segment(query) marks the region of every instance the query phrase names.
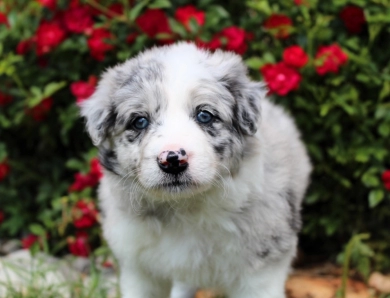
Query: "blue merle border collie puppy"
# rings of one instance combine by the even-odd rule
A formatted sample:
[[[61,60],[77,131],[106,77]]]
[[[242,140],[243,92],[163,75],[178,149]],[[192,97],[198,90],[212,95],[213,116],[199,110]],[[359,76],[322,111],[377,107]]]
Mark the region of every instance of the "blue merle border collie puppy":
[[[191,298],[198,288],[215,288],[224,292],[231,298],[285,298],[284,285],[292,259],[296,252],[297,234],[300,229],[300,205],[309,181],[310,162],[293,121],[285,112],[267,99],[264,85],[250,80],[240,57],[232,53],[219,51],[213,53],[199,49],[194,44],[180,43],[146,51],[124,63],[107,70],[103,75],[94,94],[82,105],[82,114],[85,118],[88,131],[94,143],[99,149],[104,175],[99,190],[100,203],[104,214],[103,225],[104,234],[120,266],[120,287],[123,298]]]

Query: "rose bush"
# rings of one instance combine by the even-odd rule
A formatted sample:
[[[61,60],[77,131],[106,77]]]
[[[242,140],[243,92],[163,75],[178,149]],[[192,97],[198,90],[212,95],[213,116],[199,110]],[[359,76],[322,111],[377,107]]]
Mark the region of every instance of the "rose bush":
[[[181,41],[193,41],[200,47],[211,50],[224,49],[242,55],[254,80],[264,80],[274,101],[282,105],[294,115],[315,167],[310,188],[303,207],[304,223],[300,245],[306,253],[336,255],[354,232],[371,233],[370,245],[376,253],[377,266],[390,268],[390,234],[389,227],[390,201],[390,52],[386,50],[390,47],[390,0],[343,0],[335,2],[312,0],[271,1],[173,0],[130,1],[126,0],[19,0],[0,2],[0,165],[0,237],[20,237],[28,246],[34,238],[38,246],[58,254],[69,252],[81,256],[87,256],[102,244],[98,225],[99,217],[96,205],[96,186],[102,174],[91,142],[78,115],[78,104],[89,97],[94,91],[98,77],[103,70],[135,55],[145,48]]]
[[[300,46],[294,45],[287,48],[283,51],[283,61],[288,65],[293,67],[300,68],[306,65],[309,59],[308,55],[305,52]]]

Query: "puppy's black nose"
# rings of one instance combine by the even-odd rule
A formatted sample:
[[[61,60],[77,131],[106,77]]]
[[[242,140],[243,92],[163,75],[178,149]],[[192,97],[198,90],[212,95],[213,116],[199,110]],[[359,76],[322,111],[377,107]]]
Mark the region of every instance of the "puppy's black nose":
[[[188,166],[188,157],[185,150],[181,148],[180,150],[176,151],[165,151],[161,152],[157,158],[157,162],[159,166],[164,172],[172,174],[180,174],[178,173],[185,171]]]

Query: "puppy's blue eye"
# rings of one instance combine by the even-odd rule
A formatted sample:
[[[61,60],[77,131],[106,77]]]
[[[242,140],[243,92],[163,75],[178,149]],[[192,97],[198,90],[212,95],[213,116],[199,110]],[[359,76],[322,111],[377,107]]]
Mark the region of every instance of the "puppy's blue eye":
[[[197,114],[196,118],[198,122],[205,124],[210,123],[213,119],[214,116],[209,112],[205,111],[201,111]]]
[[[149,122],[147,118],[143,117],[139,117],[135,119],[133,123],[133,126],[137,129],[141,130],[147,128],[147,127],[149,124]]]

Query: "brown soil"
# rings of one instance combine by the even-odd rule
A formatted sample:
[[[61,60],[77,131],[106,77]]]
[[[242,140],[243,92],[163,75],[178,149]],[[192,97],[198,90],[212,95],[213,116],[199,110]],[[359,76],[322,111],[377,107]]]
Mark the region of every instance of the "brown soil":
[[[295,270],[290,276],[286,284],[286,292],[288,298],[335,298],[337,290],[341,287],[341,268],[328,264],[322,264],[322,265],[306,269]],[[369,289],[367,285],[361,281],[349,279],[347,285],[346,298],[372,298],[376,297],[374,290]],[[212,298],[221,297],[217,293],[210,291],[199,291],[195,298]]]

